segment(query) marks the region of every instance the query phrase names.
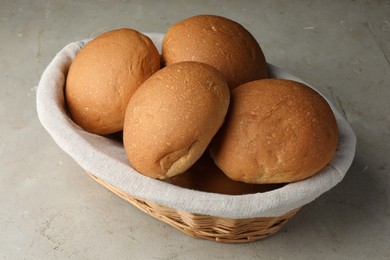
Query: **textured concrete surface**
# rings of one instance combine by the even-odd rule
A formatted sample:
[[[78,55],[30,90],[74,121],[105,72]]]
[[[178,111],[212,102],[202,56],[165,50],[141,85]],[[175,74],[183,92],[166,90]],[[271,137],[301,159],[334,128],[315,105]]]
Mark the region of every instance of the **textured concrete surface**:
[[[389,259],[390,219],[389,197],[390,193],[390,5],[388,1],[167,1],[1,1],[0,16],[0,137],[0,258],[5,259]],[[251,244],[227,245],[191,238],[141,212],[92,181],[72,159],[59,149],[39,123],[35,107],[35,92],[41,73],[58,51],[69,42],[95,36],[105,31],[122,27],[128,27],[147,32],[163,32],[176,21],[201,13],[219,14],[240,22],[258,39],[269,62],[281,67],[314,85],[332,101],[354,128],[358,138],[356,157],[350,170],[342,183],[302,209],[280,232],[269,238]]]

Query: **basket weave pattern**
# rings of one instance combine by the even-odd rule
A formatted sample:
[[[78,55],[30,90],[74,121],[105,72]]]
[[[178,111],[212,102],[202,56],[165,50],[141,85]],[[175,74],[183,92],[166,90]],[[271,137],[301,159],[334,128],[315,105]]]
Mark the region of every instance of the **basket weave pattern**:
[[[142,200],[124,192],[108,183],[87,172],[94,180],[120,197],[149,215],[174,227],[179,230],[193,237],[206,239],[226,243],[235,243],[252,242],[269,236],[277,232],[285,225],[288,220],[298,212],[300,208],[291,211],[281,216],[271,217],[264,217],[237,219],[197,214],[181,211],[156,204],[156,203]]]

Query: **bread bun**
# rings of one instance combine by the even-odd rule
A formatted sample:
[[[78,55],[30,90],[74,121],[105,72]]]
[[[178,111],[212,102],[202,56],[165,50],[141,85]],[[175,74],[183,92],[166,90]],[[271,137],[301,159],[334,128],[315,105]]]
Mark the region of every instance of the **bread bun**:
[[[162,53],[166,66],[181,61],[199,61],[210,65],[220,70],[227,80],[230,89],[247,82],[268,77],[268,68],[262,51],[256,39],[242,26],[236,22],[223,17],[210,15],[199,15],[180,21],[169,28],[163,40],[162,47]]]
[[[204,153],[202,157],[190,168],[182,174],[173,177],[169,180],[171,184],[185,188],[195,190],[214,193],[232,195],[239,195],[250,194],[269,191],[282,187],[285,184],[249,184],[242,182],[233,180],[227,177],[214,163],[207,153]]]
[[[211,140],[222,124],[229,106],[230,94],[226,81],[220,72],[206,64],[195,62],[183,62],[168,66],[160,70],[143,83],[130,100],[126,112],[124,128],[124,146],[131,165],[139,172],[153,178],[164,179],[181,173],[188,169],[203,153]]]
[[[224,125],[213,141],[210,147],[210,154],[219,168],[232,179],[249,183],[281,183],[298,181],[311,176],[323,168],[326,164],[330,162],[335,152],[338,140],[338,132],[336,120],[330,107],[323,97],[306,85],[294,81],[279,79],[266,79],[247,83],[238,87],[231,92],[231,105]]]
[[[72,118],[76,123],[87,131],[97,134],[108,134],[122,130],[126,107],[130,98],[138,87],[142,83],[150,76],[160,68],[160,59],[158,51],[151,40],[146,36],[134,30],[128,29],[119,29],[113,31],[107,32],[97,37],[85,45],[79,52],[70,67],[67,78],[65,92],[67,105]]]

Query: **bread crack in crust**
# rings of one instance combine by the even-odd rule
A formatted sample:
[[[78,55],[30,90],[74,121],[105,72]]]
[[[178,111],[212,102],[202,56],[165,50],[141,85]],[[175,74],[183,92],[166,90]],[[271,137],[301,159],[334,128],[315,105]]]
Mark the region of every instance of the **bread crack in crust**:
[[[152,178],[165,179],[184,172],[196,162],[204,152],[223,122],[230,102],[230,93],[226,80],[219,71],[207,64],[189,61],[172,64],[158,71],[142,84],[130,100],[126,112],[123,136],[125,149],[131,165],[139,172]]]

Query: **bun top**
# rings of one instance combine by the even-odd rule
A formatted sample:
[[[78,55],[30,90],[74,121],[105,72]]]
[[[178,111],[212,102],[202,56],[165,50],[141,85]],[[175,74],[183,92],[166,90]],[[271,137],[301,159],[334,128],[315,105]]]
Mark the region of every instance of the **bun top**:
[[[124,146],[131,165],[139,172],[153,178],[164,179],[176,175],[185,171],[203,154],[211,140],[222,124],[228,109],[230,98],[230,94],[226,81],[219,71],[206,64],[195,62],[181,62],[166,67],[158,71],[142,84],[130,100],[126,113],[124,129]]]
[[[226,78],[230,89],[247,82],[268,77],[268,68],[262,51],[256,39],[241,25],[234,21],[223,17],[211,15],[199,15],[180,21],[169,28],[163,40],[162,47],[162,53],[166,66],[181,61],[196,61],[208,64],[218,69]]]
[[[65,92],[67,104],[72,118],[76,123],[87,131],[98,134],[108,134],[122,130],[125,112],[128,101],[135,91],[146,79],[160,68],[160,59],[158,51],[151,40],[146,36],[132,29],[120,29],[107,32],[97,37],[85,45],[79,52],[70,67],[67,77]]]
[[[231,104],[225,123],[211,145],[210,152],[217,166],[232,179],[252,183],[280,183],[297,181],[311,176],[323,168],[326,164],[330,162],[335,152],[338,140],[338,132],[336,120],[330,107],[323,97],[306,85],[294,81],[279,79],[265,79],[244,84],[233,90],[231,94]]]

